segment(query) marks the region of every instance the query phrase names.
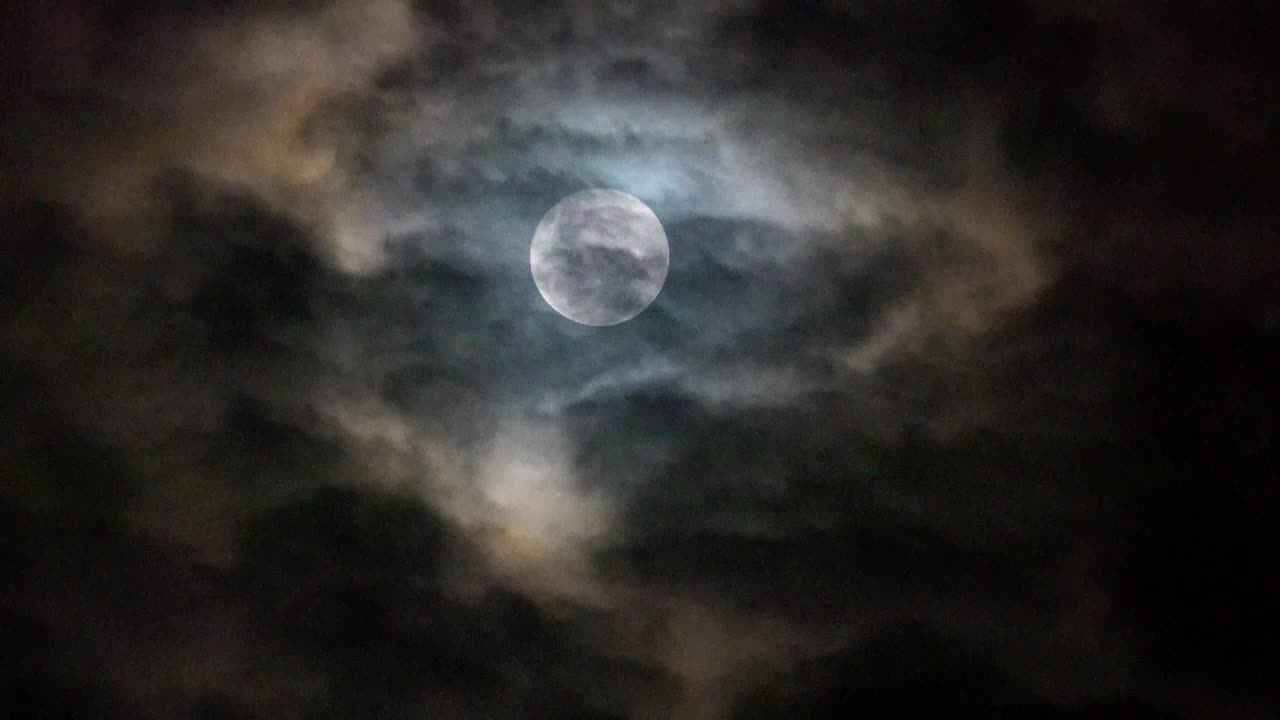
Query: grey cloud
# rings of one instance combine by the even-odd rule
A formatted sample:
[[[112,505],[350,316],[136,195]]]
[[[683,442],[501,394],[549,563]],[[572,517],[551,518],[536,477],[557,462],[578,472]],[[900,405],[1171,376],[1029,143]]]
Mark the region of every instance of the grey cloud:
[[[20,430],[5,439],[6,466],[22,481],[5,489],[4,514],[12,542],[6,544],[8,626],[31,628],[32,640],[9,650],[27,681],[13,699],[36,711],[152,717],[271,713],[283,717],[379,712],[402,716],[453,706],[466,713],[560,717],[623,706],[661,715],[675,690],[664,671],[615,647],[584,608],[562,606],[553,613],[513,590],[495,586],[475,597],[457,594],[456,576],[489,585],[472,535],[426,504],[419,488],[390,494],[356,442],[311,404],[339,358],[308,345],[380,298],[319,262],[304,230],[246,198],[187,183],[172,219],[174,234],[187,240],[146,265],[182,267],[185,284],[173,288],[170,277],[117,275],[118,267],[82,267],[78,243],[90,241],[61,210],[45,209],[39,227],[68,235],[64,255],[35,260],[24,269],[63,264],[104,284],[134,282],[102,352],[86,354],[65,380],[40,355],[8,355],[15,379],[5,387],[5,424]],[[126,382],[116,367],[122,356],[147,364],[153,374],[138,396],[122,398],[116,384]],[[52,309],[38,296],[25,296],[6,332],[44,326]],[[207,363],[250,376],[158,371]],[[76,399],[105,395],[111,413],[95,417]],[[159,324],[173,345],[131,345]],[[122,665],[103,646],[130,656]],[[167,414],[148,415],[159,404]]]
[[[1262,9],[1229,2],[1220,21],[1176,2],[1157,17],[1132,2],[1094,9],[1050,2],[916,3],[517,3],[212,3],[170,12],[78,2],[7,23],[5,59],[31,71],[4,77],[0,334],[2,609],[8,707],[104,717],[736,717],[974,711],[996,717],[1245,716],[1273,700],[1275,584],[1267,573],[1275,436],[1272,120]],[[546,308],[529,273],[529,241],[542,213],[569,193],[604,185],[637,194],[663,219],[672,247],[667,285],[652,307],[621,326],[585,329]]]

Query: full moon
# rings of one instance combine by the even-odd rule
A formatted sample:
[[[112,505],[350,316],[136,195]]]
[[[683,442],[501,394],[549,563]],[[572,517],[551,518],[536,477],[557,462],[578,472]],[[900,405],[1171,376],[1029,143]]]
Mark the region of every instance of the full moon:
[[[531,271],[539,292],[548,304],[560,314],[578,323],[594,326],[614,325],[635,317],[655,299],[664,285],[669,265],[669,246],[663,227],[651,209],[636,197],[617,190],[593,189],[576,193],[561,200],[543,216],[534,234],[530,251]]]

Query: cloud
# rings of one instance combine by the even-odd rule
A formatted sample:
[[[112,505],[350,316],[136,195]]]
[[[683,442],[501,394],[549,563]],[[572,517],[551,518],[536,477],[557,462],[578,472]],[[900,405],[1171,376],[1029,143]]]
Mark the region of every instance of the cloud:
[[[369,98],[379,71],[417,46],[421,35],[407,4],[394,0],[372,2],[325,2],[308,11],[288,3],[208,5],[181,11],[151,11],[135,4],[117,8],[93,2],[63,4],[40,9],[25,21],[30,46],[75,27],[70,57],[20,59],[37,74],[30,85],[13,88],[6,152],[22,177],[5,183],[5,197],[57,199],[82,207],[96,225],[132,231],[141,218],[166,209],[154,206],[154,183],[175,167],[254,193],[274,207],[318,227],[337,260],[355,269],[377,258],[376,206],[371,206],[341,161],[358,129],[349,113]]]
[[[1274,215],[1264,38],[1232,32],[1176,3],[1156,18],[1130,2],[1102,8],[1002,1],[974,5],[813,2],[499,4],[330,0],[322,3],[206,3],[160,12],[136,4],[54,3],[6,23],[5,59],[28,71],[4,77],[0,222],[12,238],[0,251],[0,460],[10,481],[0,496],[8,693],[19,707],[102,717],[759,717],[968,709],[1004,717],[1218,716],[1267,704],[1275,594],[1263,553],[1273,498]],[[663,221],[672,248],[666,287],[651,307],[626,324],[592,329],[564,320],[540,299],[527,262],[536,223],[560,198],[590,187],[613,187],[642,197]]]

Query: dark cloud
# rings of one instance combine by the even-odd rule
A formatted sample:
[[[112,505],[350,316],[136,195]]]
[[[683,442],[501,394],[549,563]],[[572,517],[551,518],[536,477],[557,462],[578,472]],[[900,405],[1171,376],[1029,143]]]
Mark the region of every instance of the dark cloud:
[[[980,713],[1010,694],[1010,681],[1003,671],[963,639],[949,636],[928,625],[909,621],[888,625],[855,648],[829,654],[805,667],[794,668],[788,677],[771,679],[772,690],[759,693],[764,696],[743,699],[744,705],[739,714],[748,717],[782,717],[798,712],[807,717],[832,718],[857,713],[872,717],[884,717],[898,713],[931,713],[964,710]]]
[[[1101,5],[1005,0],[969,4],[721,1],[709,3],[203,2],[177,9],[75,0],[4,13],[0,101],[0,626],[4,705],[28,717],[736,718],[937,715],[1086,718],[1262,717],[1275,698],[1277,584],[1269,571],[1277,469],[1275,94],[1271,87],[1273,12],[1256,2]],[[562,197],[597,186],[634,193],[662,218],[672,251],[663,293],[632,321],[603,329],[575,325],[542,303],[529,269],[529,241],[542,215]],[[635,259],[602,250],[580,269],[632,276]],[[622,284],[600,301],[632,309],[636,288]]]

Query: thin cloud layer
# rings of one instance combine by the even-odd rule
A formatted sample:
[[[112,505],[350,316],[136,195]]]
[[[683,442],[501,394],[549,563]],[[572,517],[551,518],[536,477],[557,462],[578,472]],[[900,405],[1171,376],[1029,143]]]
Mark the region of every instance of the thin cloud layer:
[[[1274,189],[1275,101],[1266,81],[1265,10],[1228,2],[1219,21],[1176,3],[1158,16],[1130,2],[1104,8],[1007,0],[970,5],[804,2],[502,4],[329,0],[317,4],[210,2],[159,12],[134,3],[55,2],[6,19],[0,141],[4,244],[0,257],[0,443],[5,703],[23,715],[118,717],[756,718],[973,712],[990,717],[1257,717],[1273,701],[1277,588],[1267,562],[1276,460]],[[529,242],[542,215],[564,196],[600,186],[636,194],[662,219],[672,252],[663,293],[632,321],[600,329],[573,324],[544,304],[530,275]]]

